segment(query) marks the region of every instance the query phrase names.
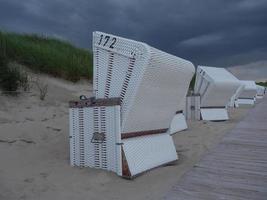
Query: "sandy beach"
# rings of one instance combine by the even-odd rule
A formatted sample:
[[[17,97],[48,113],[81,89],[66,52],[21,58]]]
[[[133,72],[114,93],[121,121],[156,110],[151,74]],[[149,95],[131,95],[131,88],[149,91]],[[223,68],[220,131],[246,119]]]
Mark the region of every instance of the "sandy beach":
[[[48,93],[46,98],[43,102],[39,98],[39,91],[34,87],[27,93],[23,93],[17,97],[0,96],[0,200],[39,200],[55,199],[59,200],[110,199],[161,199],[174,183],[198,161],[204,153],[208,151],[217,144],[224,135],[236,125],[246,114],[249,108],[243,108],[230,110],[230,120],[226,122],[206,122],[202,121],[192,122],[188,122],[189,129],[174,135],[174,140],[179,157],[179,161],[175,165],[158,168],[150,171],[140,176],[133,180],[125,180],[112,173],[94,169],[84,168],[82,169],[70,167],[69,162],[68,125],[68,100],[77,99],[81,94],[92,95],[92,85],[86,81],[82,81],[76,84],[42,75],[42,80],[48,84]]]

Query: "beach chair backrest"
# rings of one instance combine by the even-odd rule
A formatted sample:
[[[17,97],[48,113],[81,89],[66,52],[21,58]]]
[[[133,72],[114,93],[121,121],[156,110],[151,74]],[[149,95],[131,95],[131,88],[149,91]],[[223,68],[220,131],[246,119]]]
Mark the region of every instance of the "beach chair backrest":
[[[237,90],[240,86],[241,85],[240,81],[224,68],[209,67],[203,66],[199,66],[197,70],[196,80],[195,87],[195,92],[196,94],[200,94],[201,100],[201,107],[225,107],[231,99],[231,97],[235,94]]]
[[[193,64],[188,61],[169,54],[154,48],[144,43],[100,32],[93,32],[93,39],[94,63],[94,89],[96,98],[102,98],[121,97],[121,115],[122,133],[139,132],[153,130],[164,130],[168,128],[173,117],[178,110],[183,110],[185,106],[185,99],[191,79],[195,71]]]

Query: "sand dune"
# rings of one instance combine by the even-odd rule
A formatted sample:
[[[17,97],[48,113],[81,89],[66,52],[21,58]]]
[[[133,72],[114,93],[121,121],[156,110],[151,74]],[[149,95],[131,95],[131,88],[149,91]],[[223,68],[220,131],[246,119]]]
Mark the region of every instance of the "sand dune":
[[[74,168],[69,165],[68,120],[68,101],[78,98],[80,94],[86,94],[91,95],[92,85],[85,81],[75,84],[42,75],[41,79],[49,85],[47,98],[43,101],[39,100],[37,88],[33,87],[29,93],[24,93],[17,97],[0,96],[0,156],[1,160],[0,165],[0,200],[15,200],[19,199],[36,200],[40,200],[55,199],[59,200],[110,199],[160,199],[180,177],[196,163],[203,154],[219,142],[223,135],[235,125],[246,113],[248,109],[238,109],[230,112],[232,119],[226,122],[204,122],[202,121],[189,123],[189,130],[176,134],[174,137],[175,144],[180,158],[177,164],[172,166],[162,167],[148,172],[137,178],[132,181],[122,179],[114,174],[100,170],[85,168],[84,169]]]

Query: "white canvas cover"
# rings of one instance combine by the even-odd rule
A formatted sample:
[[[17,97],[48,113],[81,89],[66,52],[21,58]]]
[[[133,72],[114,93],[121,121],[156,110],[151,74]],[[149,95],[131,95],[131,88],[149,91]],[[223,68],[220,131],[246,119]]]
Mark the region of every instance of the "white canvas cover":
[[[200,101],[201,107],[201,115],[203,120],[227,120],[228,118],[226,107],[231,98],[235,93],[241,84],[239,80],[224,68],[209,67],[203,66],[198,66],[194,91],[194,93],[200,95],[201,103]],[[207,112],[213,114],[207,118]],[[206,111],[208,110],[214,110],[212,111]]]
[[[254,105],[255,101],[255,98],[257,94],[257,87],[255,83],[255,81],[247,80],[241,80],[241,82],[245,85],[244,89],[241,93],[239,97],[237,102],[238,102],[239,106],[241,104],[250,105]]]
[[[265,87],[258,85],[257,86],[257,94],[256,98],[259,99],[263,98],[263,97],[265,93]]]
[[[154,48],[144,43],[100,32],[93,32],[93,39],[94,63],[94,87],[96,98],[100,98],[121,97],[122,133],[162,129],[169,128],[176,111],[184,110],[186,94],[192,77],[195,71],[193,64],[188,61],[169,54]]]

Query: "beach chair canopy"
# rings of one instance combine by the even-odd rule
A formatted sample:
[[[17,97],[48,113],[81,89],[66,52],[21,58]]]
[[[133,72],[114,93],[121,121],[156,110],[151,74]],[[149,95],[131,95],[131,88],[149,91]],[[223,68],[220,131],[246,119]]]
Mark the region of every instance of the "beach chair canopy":
[[[195,86],[194,90],[196,94],[200,94],[201,100],[201,107],[208,107],[206,108],[212,107],[216,108],[219,107],[225,107],[237,90],[241,85],[240,81],[237,78],[224,68],[208,67],[203,66],[199,66],[197,70],[197,72]]]
[[[241,98],[247,99],[245,98],[251,99],[255,98],[255,97],[257,94],[257,86],[255,82],[256,81],[246,80],[241,80],[241,82],[245,85],[244,89],[240,95],[239,99],[240,98],[243,99]]]
[[[93,32],[93,39],[94,63],[94,89],[96,98],[102,98],[121,97],[121,109],[122,133],[136,132],[154,130],[164,130],[169,128],[172,119],[177,111],[182,111],[185,106],[185,100],[191,79],[194,74],[195,69],[192,63],[183,59],[169,54],[154,48],[144,43],[100,32]]]

